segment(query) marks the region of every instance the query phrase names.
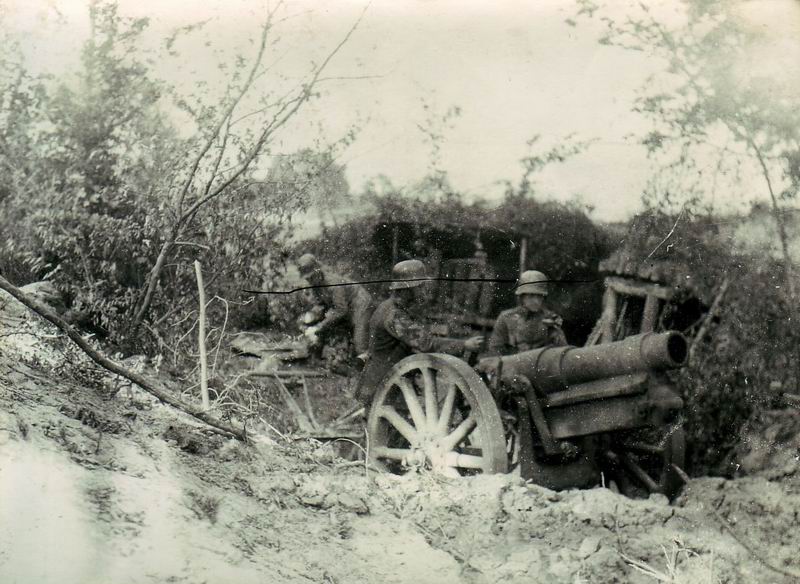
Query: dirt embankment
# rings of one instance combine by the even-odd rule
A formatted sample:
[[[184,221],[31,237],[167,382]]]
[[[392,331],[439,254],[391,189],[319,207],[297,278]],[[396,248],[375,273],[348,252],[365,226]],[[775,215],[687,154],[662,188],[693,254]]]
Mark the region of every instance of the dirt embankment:
[[[2,345],[0,352],[0,583],[253,582],[401,583],[586,582],[792,582],[789,572],[800,572],[798,519],[800,488],[795,466],[783,472],[728,481],[713,479],[695,479],[674,506],[661,497],[632,501],[606,489],[554,492],[505,475],[452,480],[425,474],[401,477],[383,474],[335,457],[330,447],[309,442],[275,442],[264,436],[246,445],[214,435],[140,391],[97,380],[87,363],[84,383],[60,372],[59,360],[34,349],[20,356]]]

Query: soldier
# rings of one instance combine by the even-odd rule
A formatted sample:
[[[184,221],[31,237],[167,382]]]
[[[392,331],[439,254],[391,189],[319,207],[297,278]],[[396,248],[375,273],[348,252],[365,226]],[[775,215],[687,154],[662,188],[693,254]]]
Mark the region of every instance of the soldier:
[[[561,328],[562,320],[558,315],[543,306],[544,300],[548,293],[548,279],[541,271],[529,270],[521,275],[516,291],[519,306],[503,311],[497,318],[489,343],[489,352],[493,355],[507,355],[547,346],[562,346],[568,344]]]
[[[370,340],[368,361],[359,378],[355,397],[364,403],[368,403],[384,376],[398,361],[415,352],[442,352],[458,354],[479,349],[483,340],[482,336],[476,336],[466,340],[447,340],[433,337],[427,327],[411,314],[410,309],[420,304],[422,299],[421,288],[427,278],[424,265],[420,260],[411,259],[397,263],[392,270],[392,282],[389,287],[391,296],[378,306],[370,321]]]
[[[339,275],[330,271],[324,272],[318,260],[311,253],[306,253],[297,260],[300,273],[315,288],[314,292],[317,301],[322,307],[322,320],[310,330],[322,338],[335,327],[348,319],[353,331],[353,342],[357,355],[367,352],[369,339],[369,321],[374,309],[373,299],[363,286],[356,284],[337,286],[335,284],[347,284],[346,280]]]

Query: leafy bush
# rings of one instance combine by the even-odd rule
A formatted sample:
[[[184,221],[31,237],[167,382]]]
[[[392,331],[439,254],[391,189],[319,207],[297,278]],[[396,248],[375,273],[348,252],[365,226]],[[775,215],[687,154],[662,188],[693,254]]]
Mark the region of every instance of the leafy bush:
[[[713,303],[724,281],[728,281],[727,291],[720,301],[718,314],[709,324],[705,338],[696,344],[692,361],[676,377],[687,404],[687,424],[690,448],[690,469],[696,473],[729,473],[733,471],[732,463],[746,428],[758,426],[765,411],[780,404],[780,388],[794,388],[800,381],[800,360],[796,348],[800,342],[800,331],[796,325],[800,312],[800,302],[787,291],[782,263],[765,254],[748,254],[735,251],[726,233],[720,232],[719,221],[715,217],[691,216],[687,211],[680,217],[652,211],[634,218],[626,238],[625,251],[632,266],[655,262],[674,267],[675,285],[702,299],[707,307]]]
[[[163,112],[172,88],[152,76],[138,43],[148,21],[120,17],[115,2],[99,2],[91,5],[92,36],[85,46],[76,80],[31,78],[12,46],[4,45],[2,56],[13,65],[1,79],[4,99],[0,104],[0,165],[9,172],[0,173],[0,227],[6,237],[0,249],[0,271],[18,284],[45,278],[53,281],[66,296],[71,320],[105,337],[128,352],[160,352],[186,334],[196,321],[197,293],[193,261],[202,262],[208,297],[228,298],[235,303],[211,302],[209,319],[226,319],[229,325],[254,310],[254,303],[239,307],[243,289],[270,285],[282,272],[292,231],[287,218],[307,203],[298,188],[255,180],[247,166],[238,174],[219,177],[217,170],[242,159],[238,151],[194,167],[190,164],[199,146],[181,137]],[[215,145],[211,127],[227,104],[199,107],[197,134],[201,145],[212,134],[209,150],[222,152],[227,141],[244,151],[250,148],[244,139],[228,134]],[[204,203],[203,212],[185,210],[208,193],[215,178],[225,189]],[[161,257],[165,259],[156,279],[150,276]],[[185,178],[193,172],[201,173],[193,185]],[[145,294],[150,280],[156,283],[152,294]],[[136,317],[139,310],[146,315],[140,327]]]

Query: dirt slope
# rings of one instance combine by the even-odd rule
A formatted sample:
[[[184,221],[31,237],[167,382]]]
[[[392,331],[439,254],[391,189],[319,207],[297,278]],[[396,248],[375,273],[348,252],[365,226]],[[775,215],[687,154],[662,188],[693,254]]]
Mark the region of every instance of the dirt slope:
[[[299,582],[357,583],[624,582],[702,582],[789,582],[793,579],[766,567],[761,559],[784,570],[800,572],[798,518],[800,491],[795,465],[781,473],[732,481],[696,479],[674,507],[659,497],[634,502],[605,489],[556,493],[504,475],[447,481],[427,474],[401,477],[381,474],[335,458],[330,448],[306,442],[277,443],[262,437],[248,446],[204,432],[200,426],[138,391],[100,382],[86,363],[84,384],[61,371],[61,352],[42,349],[53,340],[40,338],[28,346],[27,357],[0,341],[0,582],[78,584],[144,582],[230,583]]]

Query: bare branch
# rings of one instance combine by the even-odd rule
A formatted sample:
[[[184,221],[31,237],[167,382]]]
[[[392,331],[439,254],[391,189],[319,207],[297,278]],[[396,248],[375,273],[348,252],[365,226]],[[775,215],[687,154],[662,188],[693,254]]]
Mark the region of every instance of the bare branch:
[[[257,73],[262,61],[269,33],[272,28],[274,15],[283,2],[278,2],[273,10],[268,13],[266,21],[263,26],[258,52],[248,75],[239,92],[231,101],[226,110],[193,161],[189,174],[183,186],[179,197],[178,210],[181,220],[186,216],[181,211],[185,198],[191,186],[200,164],[239,104],[249,89]]]
[[[343,38],[326,57],[320,65],[315,68],[308,82],[301,85],[299,94],[284,103],[278,112],[274,115],[241,163],[231,176],[206,196],[196,201],[184,215],[187,219],[194,215],[200,207],[221,194],[243,174],[245,173],[273,134],[290,120],[311,96],[314,88],[318,82],[322,73],[331,61],[351,37],[362,20],[369,6],[368,4]]]

